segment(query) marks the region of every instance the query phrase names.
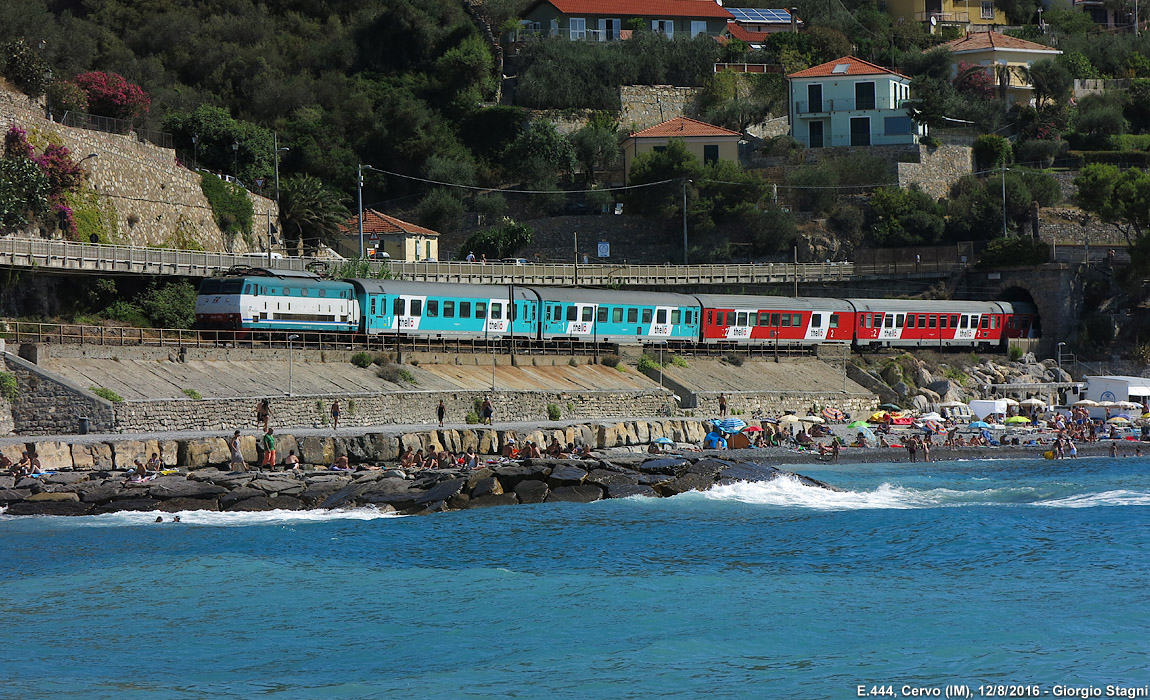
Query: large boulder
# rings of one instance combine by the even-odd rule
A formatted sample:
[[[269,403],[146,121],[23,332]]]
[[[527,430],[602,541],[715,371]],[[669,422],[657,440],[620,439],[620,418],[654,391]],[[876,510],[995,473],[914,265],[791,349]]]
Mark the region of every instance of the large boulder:
[[[112,444],[113,452],[113,457],[116,467],[123,469],[128,469],[133,467],[136,460],[146,463],[150,456],[148,450],[148,446],[145,441],[137,440],[121,440]],[[151,442],[155,446],[155,440]]]
[[[61,441],[39,441],[34,444],[35,452],[38,454],[43,470],[71,469],[73,466],[70,445]]]
[[[541,461],[530,464],[514,464],[498,465],[492,470],[495,476],[499,479],[505,490],[512,489],[520,482],[524,480],[544,480],[550,472],[550,467]]]
[[[575,466],[561,464],[553,468],[547,479],[548,486],[553,489],[564,486],[572,486],[582,484],[587,476],[587,471]]]
[[[550,494],[546,497],[546,502],[564,502],[587,503],[602,499],[604,491],[599,487],[592,484],[585,484],[576,486],[564,486],[551,490]]]
[[[232,490],[220,496],[219,500],[220,506],[226,510],[236,503],[253,498],[265,496],[265,492],[258,489],[243,486]]]
[[[65,516],[84,515],[89,513],[92,507],[90,504],[74,501],[29,502],[12,503],[6,510],[7,515],[48,515]]]
[[[516,495],[511,493],[505,493],[503,494],[491,494],[476,498],[471,498],[467,504],[467,509],[475,509],[509,505],[515,505],[520,502],[516,497]]]
[[[159,506],[158,509],[164,512],[199,511],[197,510],[220,511],[220,505],[217,499],[211,498],[189,498],[181,497],[163,501]]]
[[[651,497],[658,497],[658,494],[652,487],[643,485],[618,483],[620,484],[609,484],[606,488],[606,492],[607,498],[613,499],[620,498],[625,498],[634,496]]]
[[[549,493],[549,488],[544,481],[532,480],[523,480],[514,485],[514,493],[520,503],[526,504],[541,503],[545,502]]]
[[[332,464],[336,459],[334,442],[330,437],[309,436],[300,441],[300,458],[303,463],[324,466]]]
[[[32,494],[30,490],[24,489],[0,489],[0,504],[22,501]]]
[[[179,464],[191,469],[196,469],[213,465],[227,465],[230,461],[230,453],[226,440],[219,437],[208,437],[206,438],[193,438],[179,442],[178,459]]]
[[[180,475],[170,477],[160,477],[154,480],[148,490],[148,494],[154,498],[164,499],[185,498],[209,498],[219,496],[227,492],[226,488],[212,483],[189,480]]]
[[[225,509],[229,512],[254,512],[276,510],[301,510],[305,508],[304,504],[299,499],[288,496],[268,496],[262,495],[240,501]]]
[[[638,476],[632,473],[620,472],[604,469],[595,469],[588,474],[585,483],[595,484],[605,488],[614,485],[637,485],[638,481]]]
[[[397,510],[405,510],[414,506],[424,493],[424,491],[406,480],[395,478],[384,478],[367,486],[359,498],[362,503],[379,505],[384,504],[390,505]]]
[[[96,505],[92,507],[92,512],[95,514],[130,511],[135,512],[144,512],[158,510],[160,502],[154,499],[148,498],[132,498],[130,499],[124,499],[114,500],[108,503]]]
[[[298,496],[303,492],[306,487],[304,483],[296,479],[262,476],[256,478],[250,483],[250,487],[260,490],[270,495],[279,495]]]
[[[488,495],[498,495],[504,493],[501,483],[493,475],[488,477],[478,480],[470,490],[471,497],[476,498]]]
[[[954,384],[951,380],[943,378],[945,379],[937,379],[925,385],[919,385],[941,396],[948,394],[954,389]]]
[[[671,496],[691,491],[705,491],[709,489],[714,485],[715,479],[704,474],[685,474],[657,487],[657,489],[663,496]]]
[[[69,501],[80,502],[79,494],[72,492],[42,492],[36,494],[30,495],[24,500],[28,502],[60,502]]]
[[[416,499],[416,505],[425,505],[433,503],[437,501],[447,501],[462,491],[467,481],[465,478],[456,478],[444,481],[437,484]]]

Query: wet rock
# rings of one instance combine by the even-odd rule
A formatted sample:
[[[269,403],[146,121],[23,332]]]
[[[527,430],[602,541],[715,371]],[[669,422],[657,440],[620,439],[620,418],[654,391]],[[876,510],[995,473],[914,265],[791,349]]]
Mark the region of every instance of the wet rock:
[[[250,482],[250,487],[260,490],[268,494],[275,494],[291,496],[299,496],[306,488],[302,482],[293,479],[273,478],[257,478]]]
[[[550,467],[546,466],[541,463],[531,464],[532,465],[518,464],[499,465],[492,470],[495,476],[499,479],[505,490],[514,488],[522,480],[543,480],[550,472]]]
[[[613,485],[636,485],[638,482],[638,475],[632,473],[618,472],[605,469],[596,469],[588,474],[586,483],[596,484],[602,487],[607,487]]]
[[[272,510],[301,510],[305,508],[304,504],[299,499],[288,496],[267,496],[261,495],[237,502],[224,510],[231,512],[256,512]]]
[[[517,499],[515,494],[505,493],[501,494],[491,494],[477,498],[471,498],[468,504],[468,509],[477,509],[498,506],[515,505],[521,502]]]
[[[92,513],[98,514],[129,511],[140,512],[153,511],[159,508],[160,502],[155,499],[147,498],[132,498],[117,500],[103,504],[99,504],[92,507]]]
[[[0,503],[8,503],[22,501],[32,495],[32,491],[25,489],[0,489]]]
[[[406,480],[400,479],[383,479],[369,486],[359,497],[360,502],[370,504],[387,504],[392,506],[397,510],[405,510],[415,505],[417,501],[425,493]]]
[[[180,497],[167,500],[161,503],[158,509],[164,512],[196,511],[200,510],[215,511],[220,511],[220,505],[218,500],[211,498],[184,498]]]
[[[504,493],[501,483],[494,476],[490,476],[479,480],[471,489],[470,495],[474,498],[490,495],[498,495]]]
[[[85,515],[91,512],[92,505],[76,501],[63,501],[31,502],[25,501],[11,504],[5,513],[9,515],[45,515],[68,516]]]
[[[192,481],[179,477],[168,479],[161,477],[165,481],[161,483],[154,483],[148,490],[149,495],[154,498],[166,499],[187,498],[210,498],[222,495],[228,492],[226,488],[212,483]]]
[[[645,474],[675,474],[685,469],[690,465],[689,461],[684,459],[671,457],[672,458],[665,458],[653,459],[645,461],[638,466],[638,470]]]
[[[466,483],[466,479],[462,478],[456,478],[438,483],[424,494],[416,499],[416,505],[424,505],[438,501],[445,501],[450,498],[461,492]]]
[[[71,501],[80,502],[78,494],[71,492],[42,492],[28,496],[25,500],[28,502],[58,502]]]
[[[582,485],[561,487],[551,490],[550,494],[546,497],[545,502],[563,502],[588,503],[602,499],[603,495],[603,490],[598,486],[591,484],[584,484]]]
[[[686,474],[667,483],[659,485],[657,489],[662,496],[672,496],[691,491],[706,491],[714,485],[714,478],[700,474]]]
[[[220,496],[219,500],[221,507],[227,510],[233,505],[241,501],[257,497],[266,495],[263,491],[253,488],[243,486],[230,491]]]
[[[634,484],[621,484],[611,484],[606,487],[606,497],[612,499],[621,498],[625,498],[633,496],[652,497],[658,497],[658,493],[654,489],[649,486]]]
[[[545,502],[549,493],[549,488],[544,481],[530,480],[521,481],[515,485],[513,490],[519,502],[524,504]]]
[[[547,479],[548,486],[553,489],[560,487],[578,485],[583,483],[587,476],[587,472],[580,468],[574,466],[564,465],[560,465],[552,470]]]

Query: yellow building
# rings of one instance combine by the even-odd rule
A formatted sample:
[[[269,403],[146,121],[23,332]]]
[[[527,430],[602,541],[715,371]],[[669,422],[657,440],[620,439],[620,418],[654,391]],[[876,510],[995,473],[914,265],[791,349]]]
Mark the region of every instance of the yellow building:
[[[931,33],[936,33],[940,26],[956,26],[971,29],[976,27],[983,31],[992,26],[1001,26],[1007,24],[1005,13],[996,8],[993,0],[886,0],[886,12],[894,18],[927,23]]]
[[[993,32],[979,32],[943,44],[952,51],[952,76],[957,74],[959,64],[983,66],[999,93],[1005,92],[1005,98],[1008,103],[1032,104],[1034,100],[1034,89],[1029,76],[1029,68],[1034,62],[1046,59],[1053,59],[1063,52],[1051,47]]]
[[[630,170],[636,158],[642,154],[665,150],[670,139],[676,138],[684,141],[688,151],[697,157],[704,164],[724,160],[738,162],[738,144],[741,137],[740,133],[685,117],[678,117],[641,131],[632,133],[622,144],[624,159],[624,171],[625,179],[629,179]]]
[[[363,222],[363,246],[366,256],[404,261],[439,260],[439,233],[429,229],[369,209],[364,211]],[[339,239],[339,253],[346,257],[359,258],[360,242],[358,217],[354,217],[341,229],[345,235]]]

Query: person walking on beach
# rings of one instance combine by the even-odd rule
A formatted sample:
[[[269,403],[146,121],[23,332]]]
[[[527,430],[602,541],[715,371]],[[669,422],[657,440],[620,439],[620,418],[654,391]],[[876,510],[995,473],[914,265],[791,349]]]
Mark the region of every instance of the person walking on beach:
[[[338,430],[338,425],[341,412],[340,402],[336,398],[331,405],[330,412],[332,420],[333,430]]]
[[[266,433],[269,429],[270,415],[270,399],[264,398],[258,402],[256,409],[256,425],[259,426],[262,424],[262,428]]]
[[[231,466],[234,471],[246,471],[246,466],[240,445],[240,431],[236,430],[229,444],[229,448],[231,452]]]
[[[440,399],[437,406],[436,411],[438,422],[439,427],[443,427],[446,414],[446,408],[443,400]]]
[[[917,460],[916,456],[917,448],[917,438],[911,435],[906,442],[906,449],[907,449],[910,462],[916,462]]]
[[[273,429],[268,427],[262,439],[262,443],[264,451],[264,457],[262,465],[274,469],[276,462],[275,438],[273,434]]]
[[[481,407],[481,416],[483,424],[492,424],[493,414],[493,407],[489,397],[486,396]]]
[[[725,418],[727,416],[728,406],[727,398],[725,397],[725,393],[721,393],[718,399],[719,412],[720,418]]]

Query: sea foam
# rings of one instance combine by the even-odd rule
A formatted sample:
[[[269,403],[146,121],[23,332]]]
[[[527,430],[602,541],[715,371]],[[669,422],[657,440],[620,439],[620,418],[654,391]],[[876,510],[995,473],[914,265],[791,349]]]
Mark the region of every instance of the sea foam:
[[[155,522],[157,517],[163,517],[163,524],[175,524],[172,519],[178,515],[181,519],[179,524],[220,527],[229,527],[306,524],[311,522],[346,521],[365,521],[386,518],[402,517],[392,512],[384,513],[371,506],[359,508],[326,510],[276,510],[256,512],[224,512],[200,510],[171,513],[157,511],[117,512],[85,517],[65,516],[31,516],[36,517],[50,517],[94,527],[117,527],[147,524],[161,524]],[[29,516],[8,516],[0,514],[0,520],[13,520]]]

